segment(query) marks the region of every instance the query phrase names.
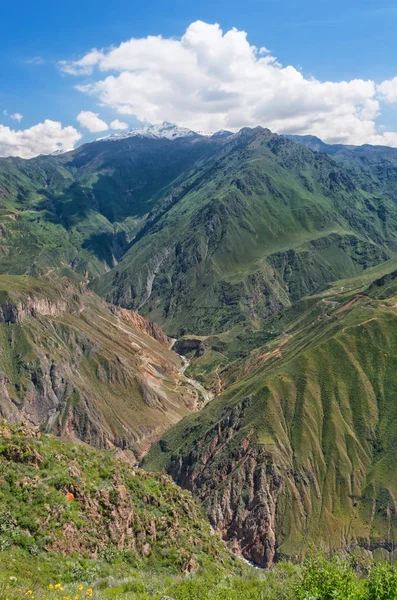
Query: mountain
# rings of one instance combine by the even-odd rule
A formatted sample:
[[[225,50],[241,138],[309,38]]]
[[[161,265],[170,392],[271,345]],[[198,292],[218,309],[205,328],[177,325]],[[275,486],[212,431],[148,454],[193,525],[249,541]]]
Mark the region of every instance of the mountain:
[[[200,163],[174,187],[167,198],[154,206],[120,262],[107,273],[94,281],[93,289],[111,302],[138,310],[160,324],[173,335],[179,336],[187,332],[200,335],[226,331],[243,320],[250,326],[279,311],[329,281],[355,274],[390,258],[396,250],[396,207],[392,199],[363,190],[347,172],[324,154],[317,153],[262,128],[242,129],[238,134],[224,138],[216,153]]]
[[[179,336],[185,332],[204,334],[225,331],[243,319],[251,327],[325,283],[344,276],[350,276],[390,258],[395,250],[396,207],[391,194],[376,192],[376,186],[367,175],[354,176],[323,154],[316,153],[262,128],[245,128],[235,135],[225,131],[206,137],[166,123],[123,134],[118,137],[87,144],[70,153],[25,161],[18,159],[0,159],[0,272],[14,274],[68,276],[81,281],[90,281],[94,290],[111,302],[137,310],[160,324],[171,334]]]
[[[169,349],[170,341],[160,328],[133,312],[108,305],[83,286],[64,279],[53,281],[22,276],[4,276],[0,277],[0,335],[2,351],[0,357],[0,414],[11,423],[28,422],[46,431],[56,433],[69,439],[80,439],[100,448],[115,446],[131,451],[133,457],[139,457],[169,427],[201,404],[203,398],[182,374],[181,358]]]
[[[151,450],[145,461],[146,468],[164,470],[202,501],[213,525],[248,558],[263,566],[269,566],[277,559],[302,557],[312,546],[330,549],[362,549],[380,557],[394,556],[395,539],[396,457],[397,414],[395,408],[397,337],[397,264],[395,260],[352,279],[334,283],[315,296],[306,298],[267,323],[266,330],[274,332],[270,341],[245,353],[225,371],[223,384],[225,391],[197,415],[188,417],[167,433]]]
[[[348,146],[340,144],[326,144],[319,139],[313,136],[286,136],[290,139],[297,143],[303,144],[313,150],[324,153],[330,156],[339,164],[347,170],[363,189],[371,193],[385,195],[389,198],[394,201],[397,191],[397,149],[383,146],[373,146],[368,144],[360,146]]]
[[[113,143],[105,140],[87,144],[72,152],[56,156],[39,157],[28,161],[15,158],[0,159],[0,273],[44,276],[48,271],[91,279],[108,270],[118,262],[154,205],[169,193],[170,186],[198,161],[214,152],[221,141],[196,135],[174,139],[163,137],[128,136]]]
[[[114,141],[136,137],[141,137],[153,139],[157,139],[162,138],[170,140],[174,140],[186,137],[201,135],[191,130],[168,122],[164,122],[158,125],[147,125],[140,128],[134,128],[127,132],[117,133],[101,138],[99,140]]]

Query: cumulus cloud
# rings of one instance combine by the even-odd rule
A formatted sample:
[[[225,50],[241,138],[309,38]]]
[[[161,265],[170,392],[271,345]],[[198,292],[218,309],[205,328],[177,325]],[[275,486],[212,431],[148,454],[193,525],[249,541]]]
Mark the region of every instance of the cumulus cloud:
[[[390,104],[397,104],[397,77],[392,78],[394,79],[383,81],[378,87],[378,92],[382,100]]]
[[[124,122],[117,119],[114,119],[110,124],[110,128],[116,130],[123,130],[128,129],[128,124]]]
[[[4,125],[0,125],[0,156],[17,156],[23,158],[31,158],[39,154],[48,154],[58,151],[64,151],[72,149],[82,136],[74,127],[70,126],[63,127],[60,122],[49,120],[43,122],[24,130],[14,130]]]
[[[98,62],[102,54],[99,50],[94,49],[87,53],[84,57],[78,61],[73,62],[65,61],[60,61],[59,64],[60,67],[63,72],[73,75],[79,75],[90,74],[93,68]]]
[[[76,118],[80,124],[91,132],[99,132],[108,130],[110,128],[106,122],[99,118],[99,114],[89,111],[81,111]]]
[[[223,129],[236,130],[244,126],[264,125],[279,133],[293,133],[317,135],[329,142],[354,143],[385,143],[397,145],[397,134],[393,132],[377,133],[376,120],[380,110],[380,102],[389,92],[370,80],[355,79],[348,81],[331,82],[305,76],[295,66],[282,66],[267,49],[250,45],[245,32],[234,28],[224,33],[219,25],[198,21],[191,24],[179,40],[152,35],[145,38],[133,38],[115,47],[103,50],[93,49],[77,61],[63,61],[59,66],[64,72],[75,75],[94,75],[94,81],[77,86],[81,91],[95,96],[104,105],[117,110],[120,114],[136,116],[141,121],[156,123],[166,120],[197,130],[212,131]]]

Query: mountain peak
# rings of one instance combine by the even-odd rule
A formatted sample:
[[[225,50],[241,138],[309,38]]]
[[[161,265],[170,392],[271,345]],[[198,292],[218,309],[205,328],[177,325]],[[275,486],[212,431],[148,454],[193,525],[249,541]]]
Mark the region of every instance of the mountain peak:
[[[122,139],[126,139],[132,137],[141,137],[155,139],[165,138],[171,140],[179,139],[185,137],[191,137],[201,135],[187,128],[176,125],[164,120],[161,124],[145,125],[139,128],[134,128],[126,132],[112,134],[95,141],[114,141]]]

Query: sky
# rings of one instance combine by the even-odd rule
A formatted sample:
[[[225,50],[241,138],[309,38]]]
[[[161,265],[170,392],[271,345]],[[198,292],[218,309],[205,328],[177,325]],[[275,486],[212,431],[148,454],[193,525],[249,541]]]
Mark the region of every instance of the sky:
[[[146,0],[142,2],[131,0],[69,0],[65,2],[51,0],[14,0],[3,4],[0,29],[0,155],[28,158],[38,154],[70,149],[84,142],[146,123],[173,122],[192,129],[206,132],[260,125],[279,133],[313,134],[331,143],[397,145],[397,3],[393,0],[204,0],[192,2],[188,0]]]

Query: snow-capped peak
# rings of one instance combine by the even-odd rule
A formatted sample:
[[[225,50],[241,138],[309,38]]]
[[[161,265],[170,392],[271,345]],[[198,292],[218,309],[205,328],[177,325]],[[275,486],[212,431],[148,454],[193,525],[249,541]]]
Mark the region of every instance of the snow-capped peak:
[[[95,141],[105,141],[103,140],[113,141],[125,139],[132,137],[142,137],[155,139],[164,138],[171,140],[173,140],[185,137],[190,137],[200,135],[190,129],[178,126],[164,121],[163,123],[154,125],[146,125],[140,128],[134,128],[127,132],[112,134]]]

